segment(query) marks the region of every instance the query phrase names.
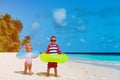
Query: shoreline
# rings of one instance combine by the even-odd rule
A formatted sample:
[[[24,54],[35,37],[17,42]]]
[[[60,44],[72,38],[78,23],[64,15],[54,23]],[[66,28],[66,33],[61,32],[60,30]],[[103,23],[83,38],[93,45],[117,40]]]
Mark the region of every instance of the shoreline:
[[[12,53],[14,54],[4,53],[6,54],[1,54],[0,57],[0,67],[1,65],[0,72],[1,70],[0,75],[0,80],[120,80],[120,70],[119,66],[116,66],[116,68],[111,67],[111,65],[104,66],[97,63],[90,63],[86,61],[87,62],[81,61],[80,63],[74,62],[70,60],[69,59],[66,63],[60,64],[58,64],[58,78],[54,77],[54,73],[53,69],[51,69],[50,76],[51,77],[46,77],[46,71],[47,63],[42,62],[39,58],[33,59],[33,65],[32,70],[34,74],[31,76],[27,75],[23,75],[24,65],[24,59],[20,59],[16,58],[16,54]]]
[[[82,54],[86,54],[99,55],[120,55],[120,52],[64,52],[62,53],[69,54],[79,54],[77,55]],[[16,54],[18,52],[0,52],[1,53],[15,53]],[[42,53],[41,51],[40,54]]]

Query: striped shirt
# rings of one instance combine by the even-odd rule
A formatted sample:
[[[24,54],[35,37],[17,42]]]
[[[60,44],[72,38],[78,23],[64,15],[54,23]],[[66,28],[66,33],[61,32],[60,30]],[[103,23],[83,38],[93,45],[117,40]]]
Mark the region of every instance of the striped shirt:
[[[53,54],[60,54],[61,52],[59,49],[58,45],[56,44],[49,44],[47,49],[46,52],[46,53]]]

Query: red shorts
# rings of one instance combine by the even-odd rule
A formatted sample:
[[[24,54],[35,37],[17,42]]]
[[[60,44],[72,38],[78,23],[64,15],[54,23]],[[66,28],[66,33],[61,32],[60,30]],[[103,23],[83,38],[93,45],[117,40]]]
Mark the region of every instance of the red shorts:
[[[57,68],[57,63],[55,62],[48,62],[48,68]]]

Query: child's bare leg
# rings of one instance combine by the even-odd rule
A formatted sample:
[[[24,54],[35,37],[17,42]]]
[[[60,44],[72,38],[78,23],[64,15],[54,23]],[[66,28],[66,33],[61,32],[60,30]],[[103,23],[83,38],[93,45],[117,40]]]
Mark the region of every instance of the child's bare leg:
[[[47,68],[47,76],[49,76],[50,68]]]
[[[27,70],[27,63],[24,63],[24,73],[26,76]]]
[[[57,68],[54,68],[55,76],[56,78],[57,76]]]
[[[32,75],[32,64],[30,64],[29,67],[29,74]]]

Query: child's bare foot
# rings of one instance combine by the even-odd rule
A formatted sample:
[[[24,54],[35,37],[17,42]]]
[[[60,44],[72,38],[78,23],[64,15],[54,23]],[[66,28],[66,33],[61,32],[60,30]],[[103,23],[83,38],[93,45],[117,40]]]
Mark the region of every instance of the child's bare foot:
[[[29,75],[32,75],[33,74],[32,71],[29,71]]]
[[[29,75],[32,75],[34,73],[29,73]]]
[[[57,75],[54,76],[57,77]]]
[[[28,73],[24,72],[24,76],[25,75]]]
[[[49,74],[45,75],[48,77],[49,77]]]

